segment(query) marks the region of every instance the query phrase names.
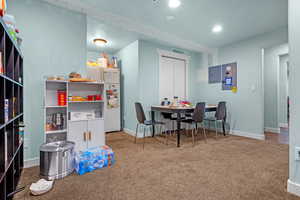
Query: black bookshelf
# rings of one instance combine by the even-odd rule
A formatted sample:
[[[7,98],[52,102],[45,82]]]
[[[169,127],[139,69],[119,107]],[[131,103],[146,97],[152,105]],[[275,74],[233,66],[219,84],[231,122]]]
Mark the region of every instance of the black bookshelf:
[[[0,48],[2,68],[0,71],[0,200],[12,199],[14,194],[18,191],[17,187],[22,171],[24,165],[23,156],[23,136],[20,132],[23,125],[24,116],[23,115],[23,56],[16,42],[12,39],[4,22],[0,18]]]

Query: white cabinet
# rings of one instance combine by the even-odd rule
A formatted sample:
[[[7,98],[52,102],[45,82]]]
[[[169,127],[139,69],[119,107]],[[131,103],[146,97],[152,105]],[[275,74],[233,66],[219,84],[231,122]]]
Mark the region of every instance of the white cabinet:
[[[92,82],[78,82],[56,81],[51,81],[47,80],[45,83],[45,136],[46,134],[45,143],[68,140],[76,143],[75,148],[76,151],[82,151],[88,148],[105,145],[104,120],[104,110],[105,102],[104,83]],[[65,91],[66,104],[62,106],[58,105],[58,91]],[[51,117],[60,114],[63,122],[64,123],[57,123],[56,117]],[[76,118],[70,117],[76,115],[76,116],[82,116]]]
[[[100,146],[105,145],[105,141],[104,126],[104,120],[102,119],[97,119],[93,120],[75,121],[70,121],[69,124],[68,136],[68,140],[71,141],[75,142],[75,151],[82,151],[87,149],[88,148]]]
[[[87,124],[88,132],[88,138],[89,136],[88,144],[88,148],[93,147],[105,145],[105,141],[104,126],[104,120],[89,120]]]
[[[87,133],[87,121],[71,121],[70,123],[69,121],[68,135],[67,137],[69,141],[71,141],[75,142],[75,150],[81,151],[87,148]]]

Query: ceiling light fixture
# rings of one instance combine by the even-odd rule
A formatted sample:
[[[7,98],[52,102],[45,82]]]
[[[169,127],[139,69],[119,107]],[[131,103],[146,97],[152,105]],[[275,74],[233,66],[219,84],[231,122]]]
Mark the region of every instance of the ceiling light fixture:
[[[222,32],[223,28],[221,25],[215,25],[212,29],[213,34],[214,33],[218,33]]]
[[[97,38],[93,40],[94,44],[98,46],[103,46],[107,44],[107,40],[99,38]]]
[[[181,1],[179,0],[169,0],[169,4],[168,4],[170,8],[176,8],[180,6],[181,5]]]

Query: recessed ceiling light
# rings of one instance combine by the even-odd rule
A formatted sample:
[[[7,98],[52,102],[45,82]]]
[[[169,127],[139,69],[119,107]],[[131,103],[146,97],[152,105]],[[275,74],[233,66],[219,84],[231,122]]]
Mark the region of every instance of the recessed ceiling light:
[[[222,32],[223,28],[221,25],[215,25],[212,29],[213,34],[214,33],[218,33]]]
[[[107,45],[107,40],[101,38],[97,38],[93,40],[94,44],[98,46],[105,46],[106,43]]]
[[[169,7],[172,8],[176,8],[180,6],[181,5],[181,1],[179,0],[169,0]]]

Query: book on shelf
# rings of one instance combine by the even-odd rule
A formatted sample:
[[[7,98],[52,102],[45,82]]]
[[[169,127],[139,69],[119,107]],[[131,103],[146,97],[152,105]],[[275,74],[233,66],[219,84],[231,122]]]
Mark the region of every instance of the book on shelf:
[[[5,122],[8,122],[9,118],[9,100],[7,99],[5,99],[4,106],[5,120]]]

